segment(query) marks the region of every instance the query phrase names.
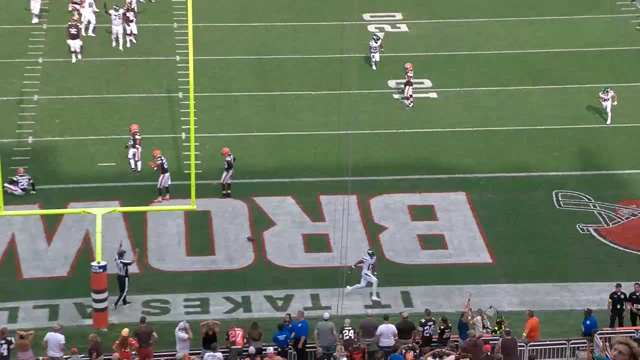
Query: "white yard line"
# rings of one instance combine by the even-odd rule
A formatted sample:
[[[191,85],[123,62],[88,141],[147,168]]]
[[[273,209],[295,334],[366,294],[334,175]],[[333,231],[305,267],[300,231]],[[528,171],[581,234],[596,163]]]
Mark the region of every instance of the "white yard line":
[[[578,176],[617,175],[635,175],[640,174],[640,170],[630,170],[577,171],[553,172],[530,172],[508,173],[488,173],[466,174],[444,174],[422,175],[386,176],[354,177],[329,177],[307,178],[286,178],[234,180],[234,183],[284,183],[327,182],[356,181],[423,180],[446,179],[475,178],[505,178],[528,177],[555,177]],[[145,186],[156,185],[158,182],[121,182],[117,183],[72,184],[46,185],[40,185],[39,188],[46,189],[68,189],[109,187],[136,186]],[[218,184],[219,180],[201,180],[196,183],[203,184]],[[179,185],[189,185],[190,181],[172,181],[172,184]]]
[[[503,91],[526,90],[542,90],[561,89],[584,88],[611,87],[631,87],[640,86],[640,83],[620,83],[618,84],[582,84],[560,85],[523,86],[507,87],[481,87],[459,88],[436,88],[424,89],[430,92],[446,92],[451,91],[455,92],[474,91]],[[194,95],[198,97],[213,96],[275,96],[298,95],[331,95],[354,94],[387,93],[396,93],[399,91],[390,89],[370,90],[339,90],[317,91],[294,91],[272,92],[247,92],[225,93],[197,93]],[[157,94],[106,94],[64,95],[38,96],[38,100],[93,98],[125,98],[148,97],[175,97],[180,95],[176,94],[159,93]],[[33,99],[33,95],[28,97],[0,97],[0,101],[26,100]],[[35,89],[23,89],[23,91],[38,91]]]
[[[382,55],[392,57],[399,56],[405,57],[412,56],[445,56],[468,55],[490,55],[513,54],[555,53],[576,52],[591,52],[622,51],[639,50],[640,47],[635,46],[633,47],[612,47],[590,48],[567,48],[545,49],[526,49],[504,50],[461,51],[439,52],[392,53],[386,53]],[[306,55],[265,55],[261,56],[255,55],[221,56],[195,56],[193,60],[250,60],[254,59],[258,60],[279,59],[312,59],[335,58],[356,58],[368,56],[366,53],[359,54],[328,54]],[[168,60],[175,61],[176,57],[111,57],[107,58],[87,58],[82,60],[89,61],[166,61]],[[0,59],[0,63],[4,62],[8,63],[27,62],[31,62],[38,61],[38,59]],[[67,58],[43,58],[42,62],[68,62]],[[186,50],[176,50],[176,52],[184,53],[189,52]]]
[[[303,136],[343,135],[348,134],[355,135],[378,134],[424,133],[463,132],[478,132],[521,131],[544,130],[562,130],[585,129],[614,128],[629,128],[640,127],[640,123],[633,123],[631,124],[613,124],[609,125],[599,124],[577,125],[553,125],[531,126],[493,127],[472,127],[448,128],[395,129],[365,130],[356,130],[348,131],[344,130],[330,131],[304,131],[282,132],[260,132],[238,133],[197,133],[195,138],[224,137],[240,137],[267,136],[273,137],[280,136]],[[70,137],[55,137],[31,138],[31,142],[50,141],[75,141],[98,140],[128,139],[128,136],[116,135],[111,136],[92,136]],[[147,134],[144,138],[183,138],[182,134]],[[24,141],[24,139],[0,139],[0,143],[10,143]],[[190,144],[185,142],[183,145],[187,146]],[[189,126],[182,127],[188,129]]]
[[[587,15],[565,16],[549,16],[527,17],[478,18],[439,19],[407,20],[401,20],[385,21],[385,23],[459,23],[488,22],[515,21],[563,20],[599,19],[606,18],[614,18],[630,16],[636,16],[633,14],[604,14],[602,15]],[[241,26],[265,26],[269,27],[278,26],[329,26],[356,25],[371,24],[373,21],[338,21],[336,22],[272,22],[250,23],[201,23],[192,25],[195,27],[222,27]],[[33,28],[42,28],[41,26],[35,25],[3,25],[0,29]],[[139,24],[138,27],[175,27],[176,23],[162,23],[160,24]],[[61,28],[66,27],[66,24],[47,25],[51,28]],[[98,24],[97,27],[108,27],[108,24]],[[186,26],[186,24],[178,24],[178,26]],[[375,22],[380,23],[380,21]]]

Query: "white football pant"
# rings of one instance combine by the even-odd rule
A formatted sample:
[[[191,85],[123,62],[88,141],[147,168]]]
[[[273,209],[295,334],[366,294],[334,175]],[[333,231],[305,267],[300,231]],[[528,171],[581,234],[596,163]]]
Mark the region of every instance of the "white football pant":
[[[610,124],[612,115],[611,113],[612,105],[612,100],[610,100],[610,101],[602,103],[603,108],[604,108],[607,113],[607,124]]]
[[[117,38],[119,42],[119,46],[122,50],[123,42],[123,27],[121,26],[112,26],[112,46],[115,47],[116,45],[116,40]]]
[[[233,169],[226,171],[223,172],[221,179],[221,183],[224,184],[230,184],[232,183]]]
[[[360,283],[353,286],[349,289],[349,291],[354,290],[361,289],[366,287],[367,283],[372,283],[372,293],[375,298],[377,291],[378,279],[371,274],[372,273],[365,272],[366,273],[362,273],[361,281]]]
[[[38,16],[40,14],[41,4],[41,0],[31,0],[30,3],[31,7],[31,11],[34,16]]]
[[[140,173],[142,168],[141,154],[142,150],[141,147],[133,147],[135,148],[130,148],[128,152],[128,158],[131,170],[136,170]]]
[[[25,192],[13,185],[7,184],[5,182],[4,186],[4,190],[12,194],[20,196],[25,195]]]
[[[160,189],[168,187],[171,185],[171,178],[170,173],[165,173],[167,174],[161,174],[158,180],[158,185],[156,186]]]

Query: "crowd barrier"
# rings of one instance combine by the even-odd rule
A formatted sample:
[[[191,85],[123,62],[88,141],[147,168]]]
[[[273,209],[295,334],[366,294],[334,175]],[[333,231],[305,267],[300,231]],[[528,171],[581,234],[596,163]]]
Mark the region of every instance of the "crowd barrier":
[[[586,359],[586,350],[589,343],[585,338],[572,339],[531,342],[527,344],[523,343],[519,343],[519,354],[520,360],[527,360],[529,355],[535,355],[538,360],[582,360]],[[593,348],[596,353],[602,354],[602,344],[605,343],[609,344],[614,337],[625,337],[634,338],[640,336],[640,327],[636,328],[603,329],[595,334],[593,340]],[[156,351],[154,354],[154,360],[164,360],[175,359],[176,351]],[[316,347],[315,344],[307,344],[307,355],[305,360],[314,360]],[[499,337],[482,337],[483,341],[488,344],[495,346],[500,339]],[[201,355],[201,350],[192,350],[189,356],[198,357]],[[295,352],[290,351],[287,360],[297,360]],[[226,358],[228,358],[228,349],[222,348],[221,351]],[[111,360],[111,355],[105,355],[103,360]],[[460,340],[456,337],[452,337],[452,341],[460,343]],[[271,344],[265,344],[263,350],[270,346],[274,346]],[[247,348],[245,348],[244,356],[248,355]]]

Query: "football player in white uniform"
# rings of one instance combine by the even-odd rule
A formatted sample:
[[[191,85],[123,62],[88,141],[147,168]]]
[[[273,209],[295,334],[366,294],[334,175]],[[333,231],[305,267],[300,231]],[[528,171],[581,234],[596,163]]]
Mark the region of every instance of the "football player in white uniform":
[[[139,133],[139,126],[136,124],[132,124],[130,127],[130,138],[128,143],[125,147],[125,149],[128,149],[128,159],[130,166],[130,172],[136,172],[136,174],[140,174],[142,166],[141,157],[142,148],[141,145],[141,136]]]
[[[96,19],[95,12],[100,12],[96,5],[94,0],[85,0],[81,9],[82,19],[82,36],[86,36],[85,29],[89,24],[88,36],[95,36],[94,30],[96,23]]]
[[[154,203],[159,203],[164,200],[166,201],[170,200],[170,190],[171,180],[170,173],[168,169],[168,163],[166,159],[159,150],[154,150],[152,154],[153,154],[154,162],[149,162],[150,166],[156,171],[160,173],[160,176],[158,180],[157,187],[158,195],[156,200],[154,200]],[[162,195],[163,188],[165,191],[165,195],[163,199]]]
[[[607,113],[607,125],[611,124],[612,113],[611,111],[612,105],[617,105],[617,95],[609,88],[604,88],[599,94],[598,99]]]
[[[107,10],[105,2],[105,12],[111,17],[112,21],[112,47],[116,48],[116,38],[119,43],[119,49],[123,52],[123,19],[125,10],[120,8],[115,4],[111,10]]]
[[[380,60],[380,51],[383,51],[382,44],[382,39],[376,34],[375,34],[369,44],[369,52],[371,61],[371,65],[373,70],[376,70],[376,67]]]
[[[41,6],[41,0],[30,0],[30,4],[32,15],[32,24],[36,24],[39,22],[39,18]]]
[[[20,196],[27,194],[31,189],[30,193],[35,194],[36,190],[35,184],[32,179],[25,171],[23,168],[18,168],[16,172],[16,176],[9,179],[8,183],[3,184],[4,190],[12,194]]]
[[[373,249],[369,249],[360,261],[359,259],[349,270],[350,274],[356,266],[362,265],[361,282],[353,286],[346,286],[346,294],[352,290],[365,288],[368,283],[372,283],[372,294],[371,299],[375,301],[381,301],[377,296],[377,287],[378,283],[377,274],[375,271],[376,260],[377,260],[375,252]]]

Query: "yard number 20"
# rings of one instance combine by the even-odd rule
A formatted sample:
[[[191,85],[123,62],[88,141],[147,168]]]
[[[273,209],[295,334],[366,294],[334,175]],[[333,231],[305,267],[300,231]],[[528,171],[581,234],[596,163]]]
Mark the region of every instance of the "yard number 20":
[[[391,25],[382,23],[380,24],[372,24],[367,27],[368,31],[374,33],[397,32],[407,32],[410,30],[406,24],[395,24]],[[402,13],[366,13],[362,15],[364,20],[369,21],[375,22],[390,21],[395,22],[403,19]]]

